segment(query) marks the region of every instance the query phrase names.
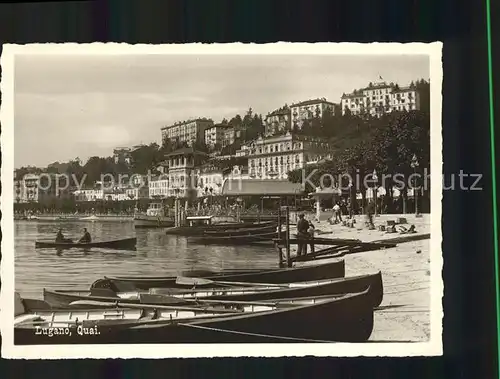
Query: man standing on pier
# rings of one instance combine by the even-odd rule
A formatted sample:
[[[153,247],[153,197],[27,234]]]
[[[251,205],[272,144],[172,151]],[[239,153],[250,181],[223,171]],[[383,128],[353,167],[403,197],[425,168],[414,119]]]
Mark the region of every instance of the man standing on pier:
[[[300,214],[299,219],[297,223],[297,239],[299,240],[297,245],[297,256],[305,255],[306,254],[307,246],[305,241],[300,241],[300,240],[304,240],[308,238],[309,223],[305,218],[304,214]]]

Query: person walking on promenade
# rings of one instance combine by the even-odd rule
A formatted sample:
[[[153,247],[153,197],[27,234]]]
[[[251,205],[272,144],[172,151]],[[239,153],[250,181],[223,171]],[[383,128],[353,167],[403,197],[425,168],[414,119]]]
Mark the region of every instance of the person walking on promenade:
[[[300,241],[300,240],[304,240],[308,238],[308,235],[309,223],[305,218],[304,214],[300,214],[299,219],[297,223],[297,239],[299,240],[297,246],[297,256],[305,255],[307,249],[306,244],[304,241]]]
[[[373,219],[374,213],[374,202],[372,201],[371,200],[367,206],[366,215],[367,213],[367,222],[370,230],[376,229],[375,228]]]
[[[310,246],[311,252],[309,253],[313,254],[315,252],[314,239],[315,227],[313,223],[309,221],[308,236],[310,239]],[[305,245],[305,252],[307,255],[307,245]]]
[[[341,208],[338,201],[336,203],[333,208],[334,212],[334,222],[335,224],[340,222],[341,224],[342,220],[341,213]]]

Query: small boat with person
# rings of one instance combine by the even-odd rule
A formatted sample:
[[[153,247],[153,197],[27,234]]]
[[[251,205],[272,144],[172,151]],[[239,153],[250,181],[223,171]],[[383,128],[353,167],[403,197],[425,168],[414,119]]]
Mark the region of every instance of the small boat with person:
[[[66,239],[62,241],[46,240],[39,240],[35,242],[35,248],[52,248],[61,249],[84,248],[98,248],[121,249],[132,249],[136,248],[137,238],[133,237],[134,238],[128,238],[112,240],[104,241],[80,242],[75,242],[69,239]]]

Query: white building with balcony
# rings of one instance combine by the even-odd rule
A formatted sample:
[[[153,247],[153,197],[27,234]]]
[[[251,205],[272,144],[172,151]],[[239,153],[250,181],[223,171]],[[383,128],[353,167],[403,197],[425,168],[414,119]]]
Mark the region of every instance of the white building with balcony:
[[[305,120],[311,120],[315,118],[322,118],[325,112],[329,111],[333,115],[335,114],[336,104],[328,101],[324,97],[319,99],[315,99],[304,101],[294,104],[290,105],[291,122],[291,126],[292,130],[296,128],[301,130]]]
[[[248,146],[248,174],[250,178],[259,179],[287,179],[290,171],[303,168],[308,162],[315,161],[329,157],[331,148],[329,144],[323,140],[312,137],[295,135],[291,133],[287,133],[286,135],[266,138],[261,137]]]
[[[354,91],[349,94],[343,94],[341,101],[342,114],[344,115],[349,112],[353,115],[370,115],[375,117],[379,117],[386,113],[390,113],[394,111],[411,111],[420,109],[420,97],[418,92],[415,87],[411,86],[407,87],[400,87],[396,84],[388,84],[385,82],[372,83],[367,87]]]

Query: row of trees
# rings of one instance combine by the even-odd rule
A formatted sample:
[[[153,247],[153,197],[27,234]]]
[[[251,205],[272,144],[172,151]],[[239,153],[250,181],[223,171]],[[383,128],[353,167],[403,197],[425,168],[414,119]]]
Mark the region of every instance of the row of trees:
[[[413,111],[409,112],[394,112],[383,118],[385,125],[373,125],[371,129],[360,128],[358,134],[346,133],[335,140],[336,148],[332,149],[332,159],[320,164],[306,167],[305,171],[297,170],[290,172],[289,180],[296,183],[302,182],[304,177],[314,184],[306,182],[306,191],[313,192],[316,186],[320,186],[322,177],[324,186],[332,186],[331,180],[332,176],[335,181],[340,178],[341,182],[335,182],[333,185],[349,188],[349,177],[352,181],[351,194],[355,193],[358,188],[364,197],[366,185],[363,178],[369,177],[375,169],[377,174],[378,186],[383,185],[386,189],[388,205],[392,204],[392,189],[400,186],[397,181],[404,181],[406,188],[413,186],[415,182],[409,183],[410,175],[416,171],[422,174],[425,167],[430,175],[430,118],[428,113],[420,111]],[[418,159],[418,168],[412,166],[412,160],[414,156]],[[428,188],[424,196],[429,196]],[[407,191],[402,191],[404,199]],[[380,180],[385,175],[384,182]],[[421,180],[419,185],[423,184]],[[310,176],[315,171],[314,175]]]

